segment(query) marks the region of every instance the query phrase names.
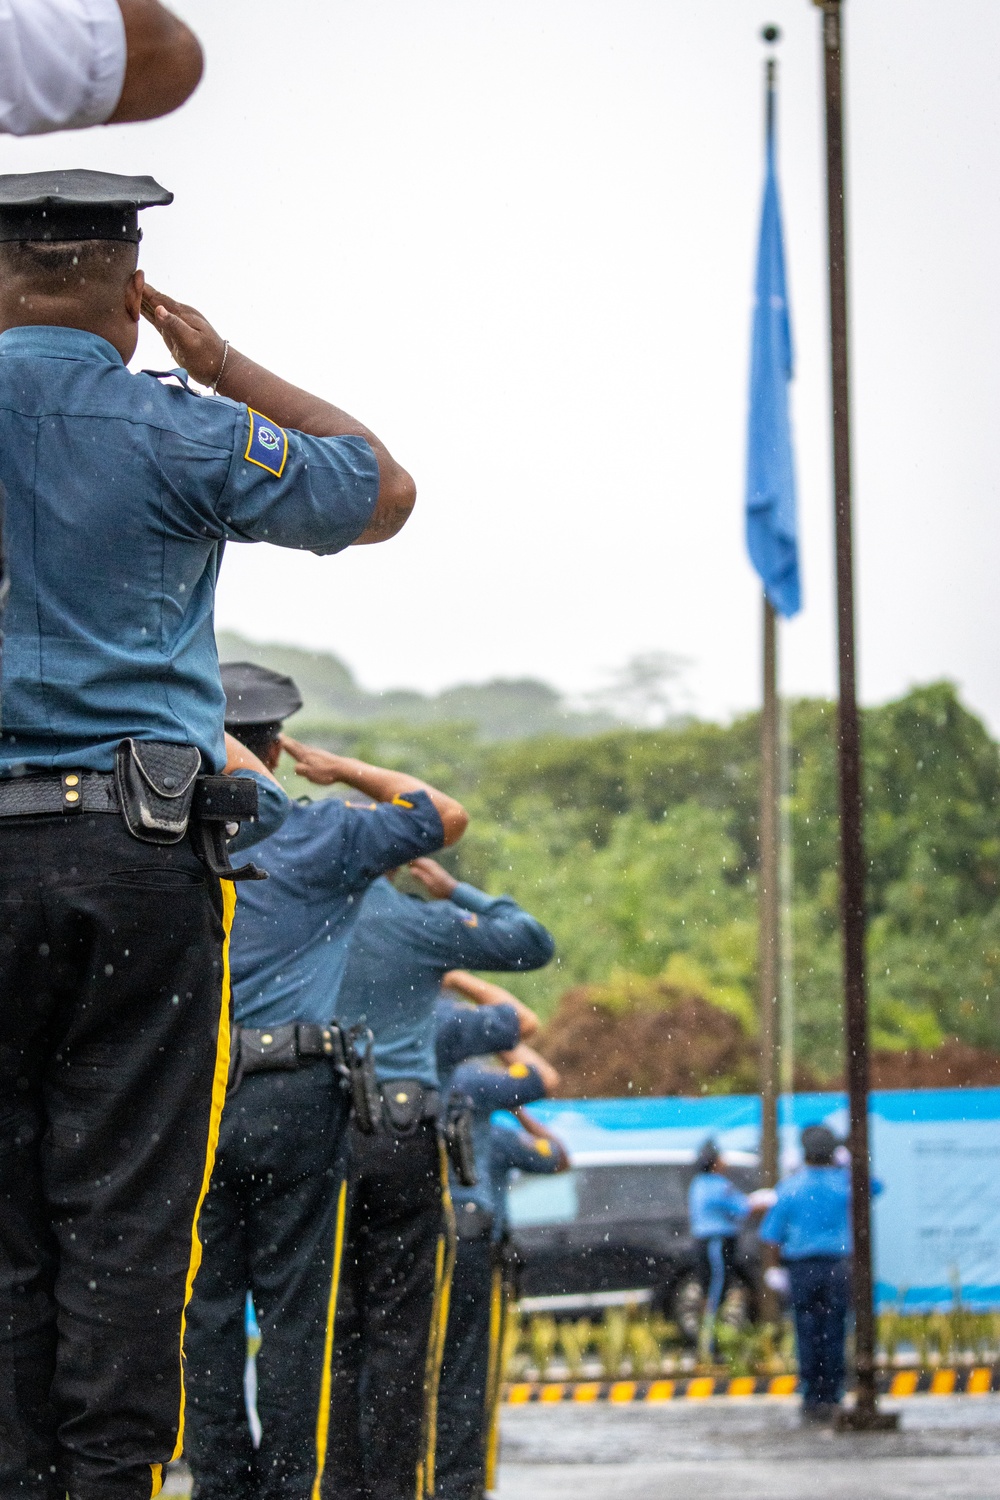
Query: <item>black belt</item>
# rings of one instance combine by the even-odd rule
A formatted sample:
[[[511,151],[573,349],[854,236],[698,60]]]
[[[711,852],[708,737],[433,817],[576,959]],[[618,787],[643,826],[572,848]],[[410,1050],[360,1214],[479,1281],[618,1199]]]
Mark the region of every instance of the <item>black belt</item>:
[[[314,1024],[293,1023],[273,1027],[256,1029],[239,1026],[234,1028],[233,1039],[242,1057],[242,1073],[295,1069],[302,1062],[325,1057],[342,1063],[344,1054],[340,1029],[336,1025],[325,1027]]]
[[[338,1073],[342,1077],[348,1073],[343,1036],[337,1024],[326,1027],[305,1023],[292,1023],[268,1028],[247,1028],[237,1025],[233,1027],[227,1093],[230,1097],[237,1092],[245,1076],[252,1073],[296,1070],[302,1065],[325,1058],[334,1063]]]
[[[10,778],[0,781],[0,818],[28,817],[51,814],[78,813],[121,813],[114,774],[71,770],[66,772]]]

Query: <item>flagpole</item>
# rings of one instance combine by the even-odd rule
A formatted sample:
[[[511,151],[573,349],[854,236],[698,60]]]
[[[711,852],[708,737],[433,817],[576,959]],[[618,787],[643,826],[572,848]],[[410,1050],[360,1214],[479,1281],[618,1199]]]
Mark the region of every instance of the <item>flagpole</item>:
[[[764,587],[762,630],[763,700],[761,712],[758,907],[758,992],[760,1028],[761,1158],[762,1185],[775,1186],[779,1173],[778,1097],[780,1088],[781,1014],[780,717],[777,684],[778,652],[778,616],[793,617],[801,607],[797,535],[795,475],[789,397],[794,361],[786,278],[776,140],[776,61],[769,55],[765,67],[765,168],[756,264],[751,345],[746,488],[746,537],[749,557]],[[778,1301],[765,1285],[761,1293],[761,1315],[769,1322],[779,1321]],[[769,46],[781,39],[778,26],[764,26],[761,36]]]
[[[777,615],[764,590],[762,594],[762,706],[760,736],[758,935],[759,1016],[760,1022],[761,1152],[761,1186],[774,1187],[779,1178],[778,1097],[780,1082],[780,910],[779,887],[779,757],[777,675]],[[774,125],[775,59],[770,55],[765,62],[765,140],[771,142]],[[763,1282],[761,1289],[760,1318],[769,1324],[780,1321],[779,1296]],[[763,41],[772,46],[781,37],[777,27],[769,26],[762,30]]]
[[[860,732],[857,702],[851,487],[851,467],[841,24],[841,0],[812,0],[821,9],[825,85],[831,372],[839,681],[838,754],[841,860],[840,881],[846,1062],[850,1110],[850,1145],[852,1164],[853,1285],[857,1391],[855,1408],[842,1414],[841,1426],[859,1429],[882,1429],[897,1426],[896,1415],[879,1412],[876,1387],[868,1119],[869,1068],[868,1055],[868,1014],[865,963],[866,924]]]
[[[777,1105],[779,1085],[780,1018],[779,1001],[780,944],[778,779],[779,773],[777,677],[777,623],[774,608],[764,594],[763,603],[763,699],[760,748],[759,907],[759,1006],[760,1012],[762,1120],[761,1185],[772,1188],[778,1182],[778,1144]],[[768,1321],[773,1321],[778,1308],[769,1308]]]

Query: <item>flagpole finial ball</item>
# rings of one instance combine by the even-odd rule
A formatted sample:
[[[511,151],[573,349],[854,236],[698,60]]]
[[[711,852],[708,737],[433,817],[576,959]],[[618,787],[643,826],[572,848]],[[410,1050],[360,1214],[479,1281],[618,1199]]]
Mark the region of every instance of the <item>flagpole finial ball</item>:
[[[763,41],[769,44],[777,43],[781,37],[781,32],[779,27],[773,24],[769,24],[763,27],[760,34]]]

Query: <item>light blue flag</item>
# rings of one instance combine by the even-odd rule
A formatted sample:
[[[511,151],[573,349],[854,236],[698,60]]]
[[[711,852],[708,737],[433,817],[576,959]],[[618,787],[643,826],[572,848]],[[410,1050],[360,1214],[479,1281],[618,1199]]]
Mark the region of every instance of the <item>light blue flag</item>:
[[[797,536],[796,493],[787,386],[793,375],[792,341],[787,300],[781,211],[775,161],[774,87],[768,89],[766,172],[760,227],[752,339],[746,489],[746,529],[749,554],[775,612],[787,618],[797,613],[801,606]]]

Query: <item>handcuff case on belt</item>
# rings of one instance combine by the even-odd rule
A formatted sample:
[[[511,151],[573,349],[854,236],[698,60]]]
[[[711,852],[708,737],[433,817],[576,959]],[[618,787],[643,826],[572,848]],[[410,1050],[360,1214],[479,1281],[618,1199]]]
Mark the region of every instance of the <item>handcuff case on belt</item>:
[[[126,738],[117,745],[115,761],[115,783],[122,815],[132,837],[147,843],[166,845],[182,842],[190,826],[192,847],[209,871],[219,879],[265,879],[267,874],[251,863],[233,868],[226,838],[240,822],[256,818],[258,811],[257,785],[251,778],[200,774],[201,754],[197,747]]]
[[[185,837],[190,819],[196,779],[201,768],[201,753],[195,746],[143,741],[126,738],[116,747],[115,778],[122,814],[130,833],[138,840],[154,844],[176,844]]]

